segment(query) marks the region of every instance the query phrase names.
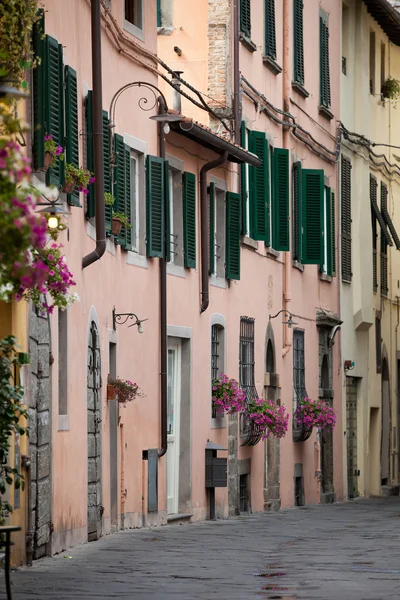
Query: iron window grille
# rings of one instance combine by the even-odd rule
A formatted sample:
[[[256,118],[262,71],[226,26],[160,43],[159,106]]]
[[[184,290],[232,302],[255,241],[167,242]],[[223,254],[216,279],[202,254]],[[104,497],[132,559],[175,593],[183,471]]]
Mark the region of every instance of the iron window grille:
[[[221,358],[220,354],[221,350],[221,337],[223,329],[220,325],[212,325],[211,330],[211,382],[219,378],[221,371]],[[224,415],[213,406],[212,405],[212,417],[214,418],[223,416]]]
[[[246,317],[241,317],[240,324],[240,344],[239,367],[239,382],[241,387],[245,393],[247,401],[249,401],[258,396],[255,387],[255,370],[254,347],[254,318]]]
[[[305,354],[304,335],[304,331],[300,330],[294,330],[293,335],[293,379],[295,402],[296,405],[307,396],[305,384]],[[293,407],[297,409],[297,406]]]
[[[248,475],[239,475],[239,510],[241,513],[248,512]]]

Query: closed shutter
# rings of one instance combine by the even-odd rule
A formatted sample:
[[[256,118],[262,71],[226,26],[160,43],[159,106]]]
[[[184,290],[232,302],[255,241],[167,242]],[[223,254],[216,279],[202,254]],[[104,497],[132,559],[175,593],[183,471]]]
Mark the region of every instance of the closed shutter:
[[[33,165],[36,170],[44,166],[44,136],[46,132],[45,123],[45,108],[44,103],[45,89],[46,45],[44,37],[45,24],[44,23],[44,10],[39,9],[40,17],[33,27],[33,50],[35,57],[38,61],[37,65],[33,70],[33,89],[32,93],[33,115]]]
[[[381,323],[380,313],[375,319],[376,346],[376,372],[381,374],[382,366],[382,346]]]
[[[323,231],[324,199],[324,173],[322,170],[302,169],[302,262],[305,264],[315,264],[319,265],[323,264],[324,256]]]
[[[125,172],[125,214],[128,220],[132,227],[125,228],[125,239],[121,243],[124,250],[132,250],[132,228],[136,227],[136,223],[134,219],[136,219],[136,215],[132,215],[131,183],[131,151],[129,146],[125,145],[124,150]]]
[[[275,250],[282,251],[289,251],[290,244],[289,221],[289,153],[287,149],[276,148],[274,151],[274,158],[273,163],[274,167],[273,190],[273,205],[272,209],[273,213],[273,241],[272,245]]]
[[[268,146],[264,132],[252,131],[252,150],[259,158],[263,162],[260,166],[251,168],[252,177],[251,200],[250,212],[251,218],[251,237],[255,240],[264,241],[268,244],[270,243],[269,234],[269,205],[270,201],[269,194],[269,176],[268,153]]]
[[[250,39],[251,37],[251,9],[250,0],[240,0],[240,32]]]
[[[187,172],[183,172],[183,219],[184,241],[184,266],[187,268],[196,268],[196,178],[194,174]]]
[[[46,58],[45,63],[46,67],[45,82],[45,123],[46,133],[53,136],[55,143],[62,146],[64,145],[64,99],[63,76],[63,55],[62,46],[53,38],[47,35],[46,40]],[[64,162],[57,157],[54,166],[48,169],[46,176],[47,183],[58,186],[62,186],[64,182]]]
[[[240,195],[235,193],[228,192],[226,195],[226,279],[240,280]]]
[[[324,233],[325,240],[323,240],[326,245],[327,255],[327,260],[326,271],[327,275],[332,276],[335,274],[336,265],[335,260],[335,217],[334,194],[329,187],[325,189],[326,193],[325,197],[326,207],[326,229]]]
[[[302,261],[302,190],[302,169],[301,162],[299,161],[293,165],[293,170],[292,174],[293,180],[293,230],[292,234],[293,238],[292,245],[292,254],[293,260],[300,262]]]
[[[167,262],[171,262],[171,245],[173,240],[171,238],[171,205],[170,190],[169,173],[169,162],[165,160],[164,165],[164,179],[165,199],[166,221],[166,227],[165,246],[166,258]]]
[[[110,135],[108,113],[103,110],[102,115],[103,143],[103,157],[104,179],[104,193],[112,193],[111,171],[110,164],[111,153],[110,144]],[[107,233],[111,231],[112,221],[112,207],[105,205],[105,225]]]
[[[329,50],[329,40],[328,17],[325,13],[321,13],[320,18],[320,104],[325,107],[329,108],[331,103],[330,82]]]
[[[335,192],[331,190],[330,205],[330,212],[331,234],[331,238],[330,242],[331,246],[331,269],[330,276],[336,276],[336,213],[335,196]]]
[[[275,0],[265,0],[265,54],[275,60],[276,58],[276,40],[275,17]]]
[[[241,166],[241,224],[241,230],[242,234],[246,235],[248,226],[247,221],[247,212],[248,192],[247,167],[246,163],[242,163]],[[246,126],[244,120],[241,123],[241,147],[248,149],[246,146]]]
[[[163,160],[158,157],[148,155],[146,159],[146,234],[147,256],[152,257],[164,257],[164,167]]]
[[[304,86],[304,52],[303,29],[303,9],[304,7],[303,0],[294,0],[293,6],[294,8],[294,22],[293,26],[294,36],[294,81]]]
[[[88,93],[86,101],[86,152],[87,150],[86,163],[89,172],[94,173],[94,147],[93,124],[93,103],[92,92],[91,89]],[[89,192],[87,196],[86,211],[86,218],[91,218],[95,216],[95,191],[93,183],[88,186]]]
[[[215,184],[210,182],[209,193],[209,251],[210,255],[209,260],[209,270],[210,274],[215,273],[215,241],[214,236],[215,214]]]
[[[66,141],[65,158],[67,163],[71,164],[75,167],[79,167],[79,139],[78,108],[77,79],[76,71],[69,66],[65,66],[65,112],[66,134]],[[73,193],[67,195],[68,204],[75,206],[80,206],[79,196],[79,192],[76,188]]]
[[[342,281],[351,282],[352,278],[352,254],[351,225],[352,221],[351,216],[351,170],[352,166],[350,161],[346,158],[342,156],[341,161],[341,259]]]
[[[157,27],[161,27],[162,26],[162,22],[161,5],[161,0],[157,0]]]
[[[114,182],[114,195],[115,199],[114,210],[123,214],[131,221],[130,177],[130,153],[129,148],[125,146],[123,137],[116,133],[114,137],[116,157],[115,155]],[[115,241],[120,244],[123,249],[130,249],[131,245],[129,242],[131,238],[131,228],[122,227],[121,231],[118,237]]]

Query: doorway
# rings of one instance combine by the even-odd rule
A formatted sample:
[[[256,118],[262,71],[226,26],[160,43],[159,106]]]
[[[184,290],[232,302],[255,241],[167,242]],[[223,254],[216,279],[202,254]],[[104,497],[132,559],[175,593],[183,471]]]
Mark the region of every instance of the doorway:
[[[169,515],[178,513],[179,505],[179,469],[180,447],[180,421],[181,399],[181,341],[178,339],[170,339],[168,346],[167,377],[167,444],[168,448],[167,455],[167,511]]]
[[[351,499],[358,497],[358,478],[357,441],[357,379],[350,377],[346,377],[346,411],[347,421],[346,425],[347,449],[347,470],[348,492],[348,498]]]
[[[101,483],[101,385],[101,362],[99,338],[97,326],[94,321],[92,321],[89,334],[88,347],[87,384],[87,424],[88,446],[88,467],[87,471],[88,475],[88,494],[87,519],[88,541],[95,541],[101,536],[102,528]]]
[[[389,377],[389,372],[386,358],[384,358],[382,365],[382,427],[381,450],[381,485],[388,485],[390,482],[390,468],[389,464],[390,458],[390,443],[391,421],[390,400]]]
[[[116,399],[108,401],[109,415],[109,427],[110,449],[110,502],[111,532],[118,531],[118,403]],[[117,374],[117,347],[116,343],[109,342],[109,373],[112,378],[116,378]]]

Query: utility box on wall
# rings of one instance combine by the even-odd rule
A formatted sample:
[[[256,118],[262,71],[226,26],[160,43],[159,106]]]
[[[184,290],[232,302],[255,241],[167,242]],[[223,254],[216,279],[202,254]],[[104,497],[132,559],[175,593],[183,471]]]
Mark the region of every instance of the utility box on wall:
[[[219,449],[225,451],[228,450],[219,445],[208,441],[206,445],[205,454],[205,488],[227,487],[227,458],[220,458],[216,456]]]

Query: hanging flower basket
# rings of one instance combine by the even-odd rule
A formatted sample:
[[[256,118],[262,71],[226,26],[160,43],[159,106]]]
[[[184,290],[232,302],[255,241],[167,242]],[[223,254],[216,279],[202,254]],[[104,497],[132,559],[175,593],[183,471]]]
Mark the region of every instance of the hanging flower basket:
[[[121,232],[123,226],[123,222],[122,221],[119,217],[114,217],[113,215],[112,222],[112,232],[114,236],[118,236]]]
[[[116,399],[119,403],[124,404],[133,400],[137,397],[142,397],[145,395],[139,391],[140,389],[136,382],[132,382],[128,380],[119,379],[118,377],[114,379],[108,374],[107,393],[107,399],[112,400]]]
[[[62,191],[68,194],[71,194],[74,190],[76,186],[76,182],[72,180],[73,181],[67,181],[64,186]]]
[[[245,411],[245,394],[239,387],[238,382],[234,379],[230,379],[222,373],[218,379],[213,381],[212,386],[212,402],[215,413],[220,415],[221,411],[231,414]]]
[[[295,418],[297,425],[302,427],[304,430],[311,431],[315,427],[321,429],[334,427],[336,422],[336,411],[325,401],[321,399],[316,400],[306,397],[299,404],[295,414]]]
[[[115,400],[116,398],[117,393],[114,386],[110,384],[107,384],[107,400]]]
[[[287,431],[289,417],[284,406],[280,406],[269,400],[265,400],[262,398],[251,400],[247,410],[249,418],[258,428],[261,435],[262,439],[268,438],[271,434],[278,438],[284,437]]]

